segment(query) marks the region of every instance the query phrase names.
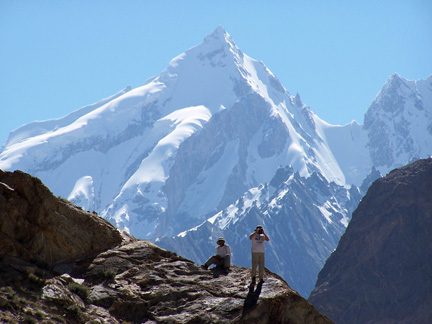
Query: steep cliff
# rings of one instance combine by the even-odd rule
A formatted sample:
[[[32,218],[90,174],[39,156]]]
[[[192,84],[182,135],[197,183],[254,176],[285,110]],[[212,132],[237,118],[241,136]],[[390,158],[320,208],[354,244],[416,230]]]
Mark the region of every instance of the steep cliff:
[[[352,219],[336,250],[327,261],[319,275],[317,283],[309,299],[317,308],[338,323],[432,323],[432,317],[432,243],[432,159],[428,158],[393,171],[384,177],[375,181],[353,214]]]

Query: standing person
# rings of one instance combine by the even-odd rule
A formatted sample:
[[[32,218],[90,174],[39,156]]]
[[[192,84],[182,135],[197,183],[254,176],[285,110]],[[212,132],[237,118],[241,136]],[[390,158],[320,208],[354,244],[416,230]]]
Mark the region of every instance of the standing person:
[[[261,225],[258,225],[253,233],[249,237],[252,242],[251,250],[252,254],[252,267],[251,272],[252,282],[255,282],[256,272],[257,265],[259,270],[259,278],[261,283],[264,282],[263,278],[264,272],[264,268],[265,260],[264,255],[265,253],[264,242],[269,241],[269,238]]]
[[[202,267],[203,268],[207,270],[210,265],[212,264],[216,264],[216,266],[219,266],[223,268],[224,272],[228,273],[230,269],[230,267],[231,251],[229,245],[225,244],[225,241],[223,237],[219,237],[219,238],[217,242],[218,246],[216,248],[216,255],[210,257]]]

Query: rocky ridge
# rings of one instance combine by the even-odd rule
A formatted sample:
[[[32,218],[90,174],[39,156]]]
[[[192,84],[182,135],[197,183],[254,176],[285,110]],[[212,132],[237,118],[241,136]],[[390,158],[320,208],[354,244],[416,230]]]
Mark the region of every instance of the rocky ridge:
[[[319,274],[316,286],[309,298],[314,305],[337,323],[432,323],[432,281],[431,277],[432,265],[432,158],[417,161],[404,167],[394,170],[384,177],[375,181],[355,211],[345,233],[342,237],[336,250],[330,257]]]
[[[121,242],[122,238],[120,231],[94,214],[90,214],[64,200],[54,197],[50,191],[40,180],[20,171],[12,172],[4,172],[0,169],[0,253],[49,266],[64,265],[93,253],[101,252]]]
[[[319,313],[310,303],[289,287],[283,279],[267,270],[265,284],[251,285],[249,269],[233,265],[228,275],[215,268],[205,271],[189,260],[145,240],[138,240],[117,229],[96,215],[85,211],[53,195],[39,180],[19,171],[13,173],[0,171],[0,321],[6,323],[240,323],[332,323],[327,317]]]

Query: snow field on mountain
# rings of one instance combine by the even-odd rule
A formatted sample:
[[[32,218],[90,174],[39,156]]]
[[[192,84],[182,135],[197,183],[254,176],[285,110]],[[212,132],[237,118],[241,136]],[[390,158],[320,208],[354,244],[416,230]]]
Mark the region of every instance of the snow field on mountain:
[[[238,160],[238,141],[234,141],[227,144],[220,159],[209,168],[202,172],[195,183],[187,189],[186,196],[179,208],[179,213],[193,211],[192,217],[197,217],[199,215],[205,215],[217,209],[218,204],[222,197],[229,174],[225,171],[232,170]]]
[[[234,224],[241,221],[242,217],[239,217],[248,209],[253,205],[260,206],[261,202],[261,197],[262,191],[257,187],[249,189],[245,195],[241,197],[241,208],[239,208],[239,201],[237,201],[233,204],[229,206],[223,211],[220,212],[206,220],[206,222],[210,222],[211,224],[216,225],[219,229],[224,230],[231,224]]]
[[[199,129],[203,127],[201,126],[210,119],[211,115],[210,111],[204,106],[191,107],[180,109],[157,121],[154,125],[154,129],[162,128],[165,131],[158,131],[158,133],[166,133],[167,135],[160,139],[147,157],[143,159],[138,169],[134,174],[124,185],[124,189],[144,183],[149,183],[153,181],[158,182],[164,182],[168,176],[165,164],[173,155],[183,141]]]
[[[121,91],[107,98],[101,100],[95,103],[81,108],[61,118],[43,121],[36,121],[22,126],[15,130],[11,132],[7,140],[4,144],[4,147],[12,145],[22,141],[27,138],[34,137],[45,133],[51,131],[64,127],[71,124],[79,118],[96,109],[121,96],[132,89],[130,86]]]
[[[342,172],[343,178],[345,184],[352,184],[359,186],[370,171],[371,162],[367,147],[368,138],[366,133],[362,130],[361,126],[354,121],[350,124],[343,126],[338,126],[330,125],[320,120],[316,120],[317,129],[322,138],[326,138],[330,152],[332,152],[335,161]]]
[[[95,193],[94,187],[93,180],[91,176],[84,176],[78,180],[75,185],[70,196],[66,198],[71,201],[74,201],[80,206],[84,209],[90,211],[94,210],[94,191]]]

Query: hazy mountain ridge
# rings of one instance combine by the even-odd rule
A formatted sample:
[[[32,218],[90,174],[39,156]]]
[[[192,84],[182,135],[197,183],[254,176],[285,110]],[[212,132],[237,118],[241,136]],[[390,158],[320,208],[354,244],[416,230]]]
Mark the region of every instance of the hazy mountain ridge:
[[[270,256],[282,250],[286,257],[276,257],[267,263],[269,269],[279,269],[294,288],[307,296],[315,281],[315,275],[337,243],[360,197],[355,186],[360,187],[371,171],[376,167],[368,182],[389,171],[392,166],[401,165],[430,153],[431,139],[432,78],[412,82],[393,75],[367,111],[364,127],[354,122],[344,126],[328,125],[303,103],[299,95],[291,96],[263,63],[253,60],[239,50],[232,39],[220,26],[201,43],[174,58],[160,75],[150,79],[142,86],[93,105],[94,109],[77,111],[78,118],[43,132],[36,130],[37,124],[26,125],[14,132],[15,141],[6,142],[0,155],[0,167],[7,170],[20,169],[38,177],[54,192],[90,210],[95,210],[114,224],[140,238],[159,239],[182,249],[180,240],[184,237],[195,250],[187,250],[195,261],[200,261],[214,248],[212,240],[216,232],[228,236],[232,229],[237,235],[230,237],[234,254],[248,256],[243,239],[259,221],[270,225],[268,233],[277,233],[280,225],[269,219],[276,217],[284,224],[292,214],[299,219],[292,225],[305,234],[307,228],[317,232],[298,236],[298,240],[276,234],[269,247]],[[260,207],[235,216],[222,231],[220,226],[207,220],[219,218],[246,200],[253,192],[260,195]],[[393,115],[385,114],[391,110],[393,92],[404,100],[403,108],[394,109]],[[312,185],[330,187],[331,191],[317,196]],[[286,211],[278,213],[274,207],[280,205],[272,196],[285,198],[288,205],[277,207]],[[281,248],[291,244],[304,248],[294,253]],[[400,138],[413,138],[400,150]],[[395,126],[390,120],[401,114],[400,122]],[[308,203],[288,196],[294,192]],[[411,115],[415,121],[416,129],[409,127]],[[256,218],[257,213],[266,215],[267,219]],[[295,181],[287,181],[291,175],[295,175]],[[237,261],[247,265],[248,260]],[[299,254],[303,260],[294,259]]]

